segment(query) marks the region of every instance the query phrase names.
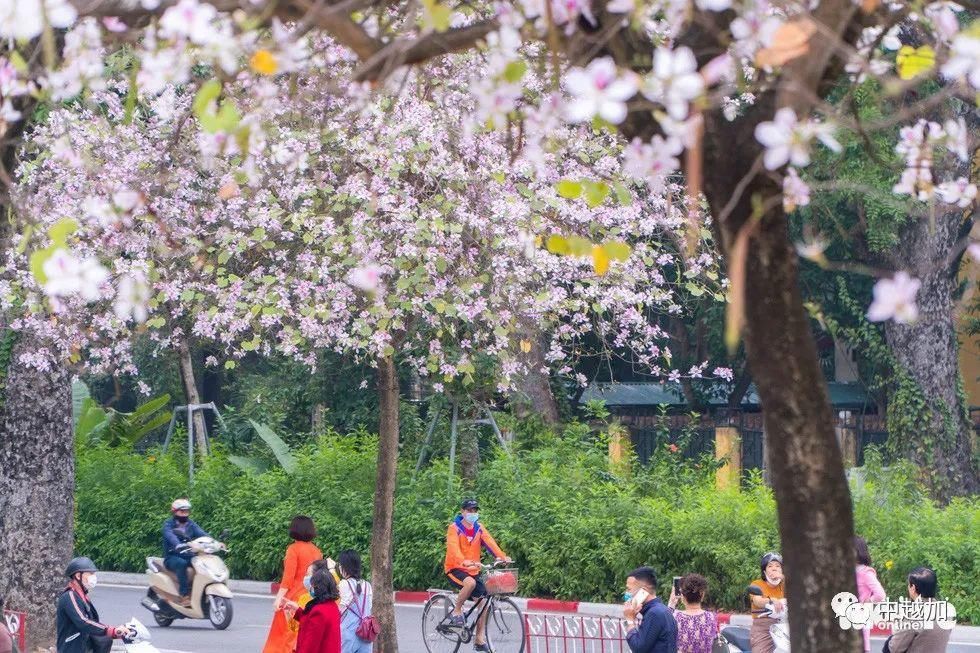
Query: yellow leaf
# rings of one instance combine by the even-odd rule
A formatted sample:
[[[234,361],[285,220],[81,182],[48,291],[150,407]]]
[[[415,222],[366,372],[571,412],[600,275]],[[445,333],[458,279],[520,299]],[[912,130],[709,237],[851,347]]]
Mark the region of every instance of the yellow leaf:
[[[250,66],[253,71],[263,75],[272,75],[276,73],[278,69],[278,63],[274,55],[266,49],[260,49],[254,53],[250,60]]]
[[[430,28],[437,32],[444,32],[449,29],[452,11],[449,7],[440,3],[435,0],[423,0],[424,9],[423,16],[423,27],[428,29]]]
[[[597,275],[601,276],[605,275],[609,268],[610,260],[605,248],[596,244],[592,250],[593,267]]]
[[[931,46],[925,45],[918,48],[914,48],[908,45],[903,45],[899,51],[896,58],[896,66],[899,76],[902,80],[909,80],[931,70],[935,66],[936,58],[935,52]]]
[[[758,51],[755,58],[756,65],[760,67],[773,67],[782,65],[806,54],[810,50],[809,43],[811,38],[816,31],[816,25],[808,18],[804,17],[786,22],[779,27],[774,34],[770,45]]]
[[[608,241],[603,244],[603,248],[610,259],[622,262],[627,261],[631,253],[631,249],[629,245],[622,241],[615,240],[617,241]]]
[[[520,347],[521,351],[525,353],[529,353],[531,349],[532,344],[529,340],[523,339],[520,342]]]

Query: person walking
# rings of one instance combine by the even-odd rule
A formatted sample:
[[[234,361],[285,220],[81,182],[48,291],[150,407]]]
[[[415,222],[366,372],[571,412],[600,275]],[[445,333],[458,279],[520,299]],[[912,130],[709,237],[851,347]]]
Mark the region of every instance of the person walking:
[[[681,578],[679,583],[680,595],[676,594],[673,587],[667,604],[673,615],[677,625],[677,653],[711,653],[713,644],[718,632],[716,613],[702,609],[702,604],[707,592],[707,581],[703,576],[691,573]],[[684,611],[677,611],[676,607],[683,596]]]
[[[305,591],[303,582],[311,563],[322,559],[322,553],[312,542],[317,535],[313,520],[309,516],[297,515],[292,520],[289,527],[289,536],[293,541],[286,549],[283,565],[284,569],[279,590],[274,600],[273,608],[274,612],[271,626],[262,653],[292,653],[296,650],[297,632],[289,627],[284,609],[286,601],[296,603]]]
[[[632,653],[677,653],[677,625],[671,612],[656,595],[656,576],[652,567],[644,566],[631,571],[626,580],[624,616],[628,625],[626,640]]]
[[[339,591],[332,573],[323,562],[316,562],[309,581],[312,600],[303,608],[298,608],[295,613],[295,618],[299,623],[299,630],[296,645],[296,653],[341,653],[341,620],[338,605]]]
[[[867,543],[863,537],[855,536],[854,541],[856,561],[856,577],[859,603],[874,603],[884,601],[886,594],[873,567]],[[871,624],[866,624],[863,628],[863,651],[867,653],[871,652]]]
[[[125,626],[112,627],[99,622],[99,615],[88,594],[97,585],[97,569],[91,558],[79,557],[70,561],[64,573],[70,581],[57,599],[56,618],[56,653],[107,653],[112,649],[112,639],[122,639],[130,630]]]
[[[358,636],[357,632],[365,618],[371,616],[373,605],[373,593],[371,584],[362,578],[362,565],[360,557],[356,551],[348,549],[339,554],[337,564],[341,579],[339,583],[342,643],[342,653],[370,653],[373,649],[373,643]]]

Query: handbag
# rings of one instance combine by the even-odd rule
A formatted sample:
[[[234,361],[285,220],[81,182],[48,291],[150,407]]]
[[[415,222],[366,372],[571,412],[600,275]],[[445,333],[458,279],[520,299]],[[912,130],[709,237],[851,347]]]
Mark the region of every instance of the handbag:
[[[364,616],[364,612],[366,608],[367,591],[363,591],[361,595],[362,599],[358,616],[360,620],[357,628],[354,634],[363,641],[370,642],[374,642],[380,632],[380,626],[375,618],[371,615]]]
[[[713,639],[711,653],[730,653],[729,641],[720,633]]]

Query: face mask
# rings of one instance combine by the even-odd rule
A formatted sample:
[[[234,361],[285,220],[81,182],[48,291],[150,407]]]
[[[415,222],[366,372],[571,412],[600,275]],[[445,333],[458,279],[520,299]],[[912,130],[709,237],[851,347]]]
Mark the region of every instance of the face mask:
[[[629,591],[625,591],[623,595],[623,602],[627,602],[631,601],[633,597],[633,593]]]
[[[91,590],[96,586],[98,582],[97,576],[94,572],[85,579],[83,577],[83,584],[87,589]]]
[[[766,576],[766,580],[770,585],[777,586],[780,584],[782,579],[775,580],[775,582],[767,573]]]
[[[478,513],[467,513],[464,517],[465,521],[471,524],[475,524],[478,521],[479,515]]]
[[[176,517],[175,515],[175,520],[179,523],[185,523],[189,520],[189,516],[183,516],[177,515]]]
[[[307,576],[308,577],[304,577],[303,582],[304,586],[310,594],[312,596],[314,592],[311,581],[311,577]]]

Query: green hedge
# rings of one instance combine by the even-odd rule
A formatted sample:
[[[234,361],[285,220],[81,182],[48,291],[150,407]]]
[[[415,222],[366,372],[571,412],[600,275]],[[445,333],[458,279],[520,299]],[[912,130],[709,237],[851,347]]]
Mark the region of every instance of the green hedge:
[[[443,585],[444,532],[462,494],[478,495],[484,520],[500,544],[521,566],[522,594],[594,601],[617,601],[626,571],[641,564],[652,564],[661,575],[665,592],[671,576],[697,570],[708,578],[712,604],[728,610],[744,610],[742,589],[756,574],[759,554],[778,547],[774,501],[768,488],[757,482],[739,492],[714,490],[710,461],[684,461],[666,449],[648,470],[635,466],[632,476],[610,475],[602,446],[584,438],[582,429],[571,429],[562,437],[538,439],[535,449],[484,461],[476,486],[464,492],[457,478],[450,489],[445,461],[438,461],[412,484],[410,460],[400,469],[395,512],[395,584],[410,590]],[[350,546],[367,554],[369,547],[376,438],[330,434],[297,453],[298,467],[292,476],[279,469],[258,475],[245,475],[218,453],[199,471],[191,494],[197,521],[214,534],[230,528],[228,563],[234,576],[270,580],[280,573],[288,520],[297,512],[312,515],[319,529],[318,545],[330,555]],[[952,600],[961,618],[980,623],[976,588],[980,586],[980,500],[961,500],[941,509],[922,496],[903,467],[884,469],[872,455],[863,484],[855,489],[855,513],[859,532],[868,538],[879,574],[891,598],[904,594],[904,573],[922,563],[938,570],[942,594]],[[160,528],[172,499],[187,493],[186,472],[180,461],[166,456],[144,456],[97,448],[78,452],[76,547],[79,554],[91,555],[104,568],[142,572],[145,556],[159,554]]]

